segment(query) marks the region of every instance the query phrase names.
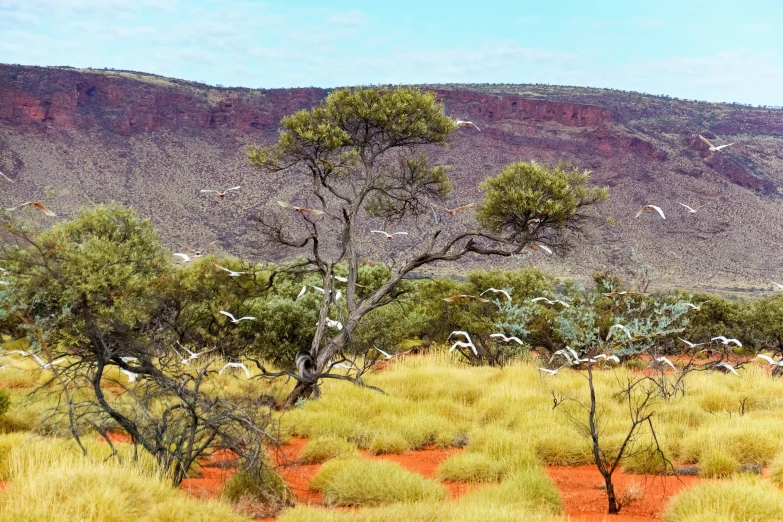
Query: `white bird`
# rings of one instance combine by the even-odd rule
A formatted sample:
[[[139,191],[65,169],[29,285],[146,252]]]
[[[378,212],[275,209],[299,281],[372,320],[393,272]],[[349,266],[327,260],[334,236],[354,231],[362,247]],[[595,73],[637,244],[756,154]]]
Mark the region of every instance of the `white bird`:
[[[247,274],[247,272],[237,272],[224,267],[220,265],[215,264],[215,266],[224,271],[228,272],[229,277],[236,277]]]
[[[503,342],[508,342],[513,341],[521,345],[524,345],[523,341],[521,341],[518,337],[514,336],[507,336],[501,333],[494,333],[496,334],[492,334],[488,337],[493,338],[498,338],[502,339]]]
[[[692,303],[688,302],[685,303],[687,307],[693,310],[700,311],[701,309],[700,305],[696,305]]]
[[[182,354],[172,347],[172,349],[175,353],[180,359],[180,363],[184,365],[188,365],[191,359],[191,357],[186,358],[182,356]]]
[[[250,378],[251,375],[249,370],[245,364],[241,363],[233,362],[229,362],[220,369],[219,374],[220,375],[228,368],[241,368],[245,373],[247,378]]]
[[[471,349],[476,356],[477,354],[477,350],[475,346],[472,342],[467,342],[457,341],[450,347],[449,351],[453,351],[456,347],[464,348],[466,347]]]
[[[639,211],[636,215],[635,217],[638,218],[646,211],[655,211],[659,214],[661,218],[665,220],[666,218],[664,214],[664,213],[660,207],[653,205],[644,205]]]
[[[552,249],[545,245],[541,244],[531,244],[527,247],[535,251],[539,251],[540,250],[544,251],[547,255],[552,255],[553,253]]]
[[[61,357],[63,358],[60,358],[44,364],[40,364],[42,369],[47,369],[53,366],[54,366],[58,365],[67,360],[65,357]],[[39,363],[42,362],[37,356],[36,358]]]
[[[456,123],[458,127],[466,127],[471,126],[475,128],[479,131],[481,131],[480,130],[475,123],[471,121],[459,120],[455,120],[455,124]]]
[[[680,205],[684,207],[688,210],[689,213],[696,213],[697,211],[698,210],[691,207],[690,206],[680,202],[676,202]]]
[[[774,281],[771,282],[779,288],[779,289],[783,290],[783,284],[778,283]]]
[[[11,212],[18,210],[28,206],[36,209],[42,212],[46,215],[50,217],[56,217],[56,214],[45,206],[42,201],[29,201],[10,208],[6,208],[6,211]]]
[[[716,367],[721,367],[725,368],[736,375],[739,373],[735,370],[734,366],[726,362],[722,362],[718,364],[717,363]]]
[[[129,362],[138,362],[138,358],[134,357],[126,356],[127,357],[123,357],[119,358],[124,362],[126,363]]]
[[[356,369],[354,366],[343,363],[335,363],[330,366],[340,368],[351,370]]]
[[[488,288],[488,289],[481,293],[480,296],[482,296],[486,293],[488,292],[492,292],[496,294],[501,294],[505,296],[510,303],[512,300],[512,298],[509,291],[508,291],[501,289],[492,288]]]
[[[767,361],[771,365],[783,366],[783,358],[777,361],[766,355],[762,354],[757,354],[756,358],[761,358]]]
[[[325,292],[323,288],[317,286],[311,285],[310,286],[310,287],[319,292],[323,293]]]
[[[326,326],[331,328],[335,328],[339,331],[343,330],[343,326],[341,322],[337,320],[332,320],[327,317],[326,319],[325,317],[325,322]],[[316,323],[317,327],[318,323]]]
[[[595,359],[603,359],[607,361],[612,361],[618,364],[620,363],[620,361],[619,357],[615,355],[600,354],[595,356]]]
[[[452,209],[450,209],[441,205],[433,204],[432,205],[433,208],[447,212],[451,216],[469,209],[473,207],[474,203],[470,203],[463,205],[459,206]]]
[[[333,275],[333,278],[338,281],[343,283],[347,283],[348,279],[345,277],[340,276],[336,275]]]
[[[701,343],[695,344],[687,340],[681,338],[677,338],[684,343],[691,349],[705,344],[707,343]]]
[[[184,253],[174,253],[173,255],[174,257],[178,257],[182,259],[183,263],[187,263],[191,261],[191,257],[188,255]]]
[[[240,188],[240,186],[236,186],[227,189],[224,191],[213,190],[203,189],[200,191],[202,194],[209,193],[216,193],[220,200],[224,199],[228,192],[233,191],[238,191]]]
[[[628,338],[632,340],[633,338],[629,330],[623,325],[618,323],[611,326],[610,326],[607,338],[608,341],[611,337],[614,329],[617,328],[622,330],[627,334]]]
[[[342,295],[341,289],[340,291],[339,288],[336,292],[335,297],[335,302],[339,301],[341,299]]]
[[[301,298],[306,292],[306,290],[307,286],[305,284],[305,287],[304,285],[299,293],[296,298],[297,299]]]
[[[532,299],[531,298],[531,302],[545,301],[546,303],[550,305],[555,304],[560,304],[567,308],[570,306],[565,302],[561,300],[551,300],[545,297],[537,297]]]
[[[554,359],[554,356],[559,355],[563,356],[568,362],[568,363],[573,365],[579,360],[577,356],[573,359],[572,360],[571,353],[566,349],[560,349],[562,350],[555,351],[553,354],[552,358],[550,360]]]
[[[291,209],[300,214],[305,213],[316,215],[320,215],[324,214],[324,211],[302,207],[298,207],[287,202],[277,201],[278,205],[284,208]]]
[[[219,313],[226,316],[230,318],[231,322],[235,324],[239,324],[240,321],[245,320],[256,320],[256,318],[252,316],[245,316],[238,319],[233,316],[234,315],[226,311],[221,310]]]
[[[14,180],[13,180],[2,172],[0,170],[0,177],[4,178],[5,180],[9,182],[14,183]]]
[[[385,357],[384,358],[388,360],[393,358],[395,356],[393,355],[388,353],[376,347],[373,348]]]
[[[538,369],[549,374],[554,376],[558,374],[558,373],[565,365],[559,368],[555,369],[554,370],[540,367]]]
[[[673,370],[677,371],[677,369],[674,365],[667,357],[663,356],[661,357],[655,358],[656,361],[661,363],[668,364]]]
[[[371,233],[379,233],[385,235],[387,240],[391,241],[395,235],[408,235],[408,232],[403,231],[391,233],[391,234],[387,232],[380,230],[371,230]]]
[[[472,341],[469,335],[466,331],[452,331],[449,336],[448,335],[447,341],[451,339],[452,336],[456,335],[460,335],[464,336],[467,340],[467,341],[472,343]]]
[[[185,351],[189,354],[188,361],[192,360],[197,359],[202,355],[213,351],[217,349],[217,347],[213,347],[212,349],[204,350],[201,352],[194,352],[190,350],[186,347],[177,341],[177,344]]]
[[[137,373],[131,372],[131,371],[120,368],[119,370],[128,377],[128,382],[136,382],[138,375]]]
[[[708,145],[711,152],[715,152],[720,151],[725,148],[730,146],[734,144],[732,143],[726,144],[718,146],[716,146],[712,143],[706,138],[701,135],[699,135],[700,139]]]
[[[723,345],[725,346],[729,346],[730,344],[734,344],[739,347],[742,347],[742,343],[736,339],[732,338],[727,338],[723,336],[719,336],[711,338],[711,341],[720,340]]]

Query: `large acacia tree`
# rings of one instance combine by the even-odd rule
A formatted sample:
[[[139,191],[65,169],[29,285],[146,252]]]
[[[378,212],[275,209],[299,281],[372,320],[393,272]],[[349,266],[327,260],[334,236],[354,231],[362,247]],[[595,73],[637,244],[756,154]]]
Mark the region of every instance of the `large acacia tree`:
[[[456,261],[469,254],[509,257],[534,244],[544,244],[557,251],[565,250],[574,236],[580,234],[590,206],[608,197],[607,190],[588,187],[588,174],[564,164],[551,168],[535,163],[515,163],[479,185],[485,199],[475,206],[475,220],[466,213],[436,216],[433,204],[444,200],[452,188],[445,166],[431,166],[425,152],[435,146],[445,146],[456,126],[432,94],[413,88],[358,88],[334,90],[321,105],[284,118],[277,145],[250,150],[250,162],[266,175],[282,173],[306,189],[306,196],[295,203],[323,213],[296,212],[286,207],[259,217],[267,246],[292,249],[304,259],[304,267],[321,274],[324,290],[318,325],[308,354],[299,354],[296,375],[298,383],[284,404],[289,407],[302,397],[309,397],[316,390],[319,380],[330,375],[330,362],[349,342],[358,325],[368,313],[395,301],[401,281],[413,270],[438,262]],[[411,228],[405,253],[397,257],[386,282],[369,293],[356,284],[368,228],[401,225]],[[347,266],[343,328],[335,334],[327,329],[326,320],[336,301],[335,267]]]

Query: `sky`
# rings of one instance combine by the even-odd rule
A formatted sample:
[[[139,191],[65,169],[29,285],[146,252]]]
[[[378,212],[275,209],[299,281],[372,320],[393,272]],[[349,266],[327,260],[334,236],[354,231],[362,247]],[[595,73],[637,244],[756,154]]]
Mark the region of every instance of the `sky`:
[[[783,105],[783,0],[710,1],[692,0],[656,0],[649,2],[630,0],[449,1],[403,0],[328,1],[182,0],[0,0],[0,62],[30,65],[58,65],[135,70],[212,84],[257,88],[432,83],[541,83],[611,88],[718,102],[737,102],[758,105]]]

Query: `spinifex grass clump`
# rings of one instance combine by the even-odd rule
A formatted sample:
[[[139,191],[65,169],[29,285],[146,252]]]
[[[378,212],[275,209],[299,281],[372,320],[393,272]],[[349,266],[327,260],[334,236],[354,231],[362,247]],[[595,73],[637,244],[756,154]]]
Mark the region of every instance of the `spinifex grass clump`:
[[[356,445],[343,439],[335,437],[320,437],[309,442],[303,449],[299,457],[299,461],[304,464],[320,464],[334,458],[343,457],[348,457],[354,455],[358,455]]]
[[[783,493],[772,484],[762,479],[746,476],[727,481],[706,482],[682,492],[673,498],[664,514],[664,522],[744,522],[748,521],[761,522],[779,522],[783,516]]]

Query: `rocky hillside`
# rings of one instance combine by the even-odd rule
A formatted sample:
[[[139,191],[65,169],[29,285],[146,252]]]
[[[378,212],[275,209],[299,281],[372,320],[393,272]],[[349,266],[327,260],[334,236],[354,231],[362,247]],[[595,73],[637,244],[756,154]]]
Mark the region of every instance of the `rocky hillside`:
[[[654,286],[744,292],[771,290],[770,279],[783,278],[783,146],[783,111],[724,104],[711,104],[600,89],[523,85],[430,85],[452,117],[473,119],[482,130],[460,129],[448,149],[435,152],[436,161],[453,165],[456,204],[478,198],[477,182],[509,162],[529,159],[549,163],[565,160],[592,171],[594,182],[611,187],[612,200],[601,208],[602,222],[591,239],[564,259],[545,259],[537,252],[496,266],[534,266],[580,279],[608,267],[627,272],[647,267],[655,277]],[[224,251],[258,256],[252,217],[276,199],[294,199],[300,189],[282,176],[266,179],[248,167],[244,156],[247,145],[274,141],[281,116],[318,103],[327,92],[319,89],[256,90],[219,88],[141,73],[0,65],[0,170],[17,182],[13,184],[0,180],[0,205],[7,206],[33,198],[44,198],[59,215],[68,217],[84,204],[116,200],[128,203],[153,220],[169,245],[198,246],[217,240]],[[199,189],[228,187],[242,184],[242,191],[224,202],[198,194]],[[649,213],[634,220],[637,209],[648,203],[660,205],[668,215],[665,221]],[[736,142],[721,153],[710,152],[698,137],[700,133],[721,143]],[[702,208],[693,215],[676,202]],[[475,267],[469,261],[449,272]]]

